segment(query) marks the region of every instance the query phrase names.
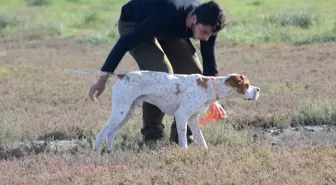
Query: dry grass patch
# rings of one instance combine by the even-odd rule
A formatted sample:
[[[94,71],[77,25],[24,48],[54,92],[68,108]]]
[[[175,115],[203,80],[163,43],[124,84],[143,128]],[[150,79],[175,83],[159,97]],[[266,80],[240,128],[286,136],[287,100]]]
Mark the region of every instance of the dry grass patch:
[[[23,160],[5,161],[1,162],[1,181],[6,184],[271,184],[332,184],[336,182],[336,178],[335,174],[336,164],[334,158],[336,157],[334,148],[318,147],[275,148],[234,144],[230,145],[219,145],[212,148],[208,152],[194,148],[190,148],[187,152],[174,147],[162,148],[158,150],[149,150],[138,153],[126,152],[117,152],[113,156],[85,154],[73,155],[42,155],[31,157],[27,157]]]
[[[74,75],[65,71],[66,68],[88,71],[98,71],[109,51],[110,46],[105,45],[97,47],[58,40],[41,40],[37,41],[9,42],[1,44],[1,62],[4,67],[1,74],[1,99],[2,105],[0,109],[3,129],[0,133],[1,143],[9,144],[14,141],[19,141],[29,139],[36,139],[46,134],[61,132],[68,136],[77,136],[78,129],[82,133],[95,133],[104,125],[108,118],[110,111],[110,86],[116,79],[110,80],[105,91],[100,98],[101,103],[93,103],[88,99],[87,94],[90,86],[95,82],[96,78]],[[336,58],[335,51],[335,44],[331,43],[297,47],[285,45],[245,45],[233,43],[219,44],[218,54],[219,70],[222,75],[233,72],[241,73],[249,77],[253,84],[261,87],[262,91],[260,99],[256,102],[246,102],[237,97],[231,97],[221,102],[228,113],[228,119],[222,123],[238,126],[236,128],[244,128],[249,125],[265,126],[264,127],[288,124],[290,118],[297,115],[302,108],[301,104],[306,103],[310,99],[318,98],[328,101],[334,94],[332,87],[336,85],[333,79],[335,68],[334,62]],[[137,139],[141,139],[139,132],[141,125],[139,118],[142,109],[138,109],[133,121],[123,129],[121,135],[125,134]],[[125,72],[138,69],[133,59],[127,54],[116,71]],[[171,121],[170,116],[164,119],[168,133]],[[334,119],[331,115],[330,119]]]
[[[247,45],[234,43],[218,44],[218,58],[220,74],[224,75],[232,72],[241,73],[247,76],[254,85],[261,87],[261,96],[257,102],[248,102],[234,96],[221,101],[228,114],[228,119],[217,125],[208,125],[202,128],[210,148],[208,152],[192,148],[187,151],[182,151],[169,144],[167,136],[158,146],[150,150],[142,144],[140,131],[141,125],[141,109],[137,109],[133,119],[117,134],[115,145],[117,153],[111,156],[88,153],[90,142],[108,119],[111,109],[110,88],[115,79],[109,80],[106,90],[100,97],[100,103],[92,103],[87,96],[88,90],[97,78],[74,75],[65,71],[66,68],[88,71],[95,71],[99,70],[111,47],[110,45],[92,46],[61,40],[22,40],[17,42],[0,43],[0,62],[2,67],[0,71],[0,94],[0,113],[1,121],[0,142],[2,149],[12,148],[19,142],[34,140],[80,139],[89,141],[83,151],[58,154],[54,154],[44,151],[35,157],[35,149],[18,159],[0,161],[0,180],[5,184],[224,184],[333,184],[335,180],[335,147],[329,146],[327,142],[308,143],[299,141],[292,145],[285,145],[280,148],[263,142],[263,138],[255,134],[260,133],[259,126],[265,127],[285,125],[289,126],[293,117],[314,120],[334,120],[334,107],[329,105],[325,109],[323,103],[333,99],[335,82],[334,77],[336,68],[334,62],[336,58],[334,43],[317,44],[308,46],[270,45]],[[126,55],[116,72],[125,72],[138,69],[133,59]],[[171,117],[165,117],[166,133],[170,132]],[[326,134],[329,138],[322,138],[333,142],[336,134]],[[305,109],[303,105],[314,108]],[[309,113],[315,117],[309,117],[306,113]]]

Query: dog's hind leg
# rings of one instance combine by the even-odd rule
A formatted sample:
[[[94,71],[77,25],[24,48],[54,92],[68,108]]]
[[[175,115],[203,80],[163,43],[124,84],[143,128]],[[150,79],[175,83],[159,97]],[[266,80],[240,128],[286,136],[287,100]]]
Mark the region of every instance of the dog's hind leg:
[[[126,116],[125,117],[122,121],[115,124],[114,125],[114,126],[110,131],[107,136],[107,143],[106,152],[109,153],[113,152],[113,143],[116,135],[121,128],[130,118],[134,110],[134,106],[136,106],[133,104],[128,112],[125,112]]]
[[[133,102],[128,100],[126,102],[124,98],[122,102],[117,100],[115,101],[119,104],[113,103],[111,115],[109,120],[102,131],[100,132],[99,133],[96,139],[95,144],[92,149],[92,151],[96,152],[100,146],[106,139],[108,140],[112,137],[107,138],[107,136],[111,133],[115,135],[116,130],[119,130],[122,125],[126,122],[131,108],[133,104]],[[111,140],[108,142],[112,143]]]
[[[191,130],[196,141],[197,141],[197,145],[207,148],[208,148],[205,140],[199,125],[199,115],[192,115],[189,120],[188,123]]]

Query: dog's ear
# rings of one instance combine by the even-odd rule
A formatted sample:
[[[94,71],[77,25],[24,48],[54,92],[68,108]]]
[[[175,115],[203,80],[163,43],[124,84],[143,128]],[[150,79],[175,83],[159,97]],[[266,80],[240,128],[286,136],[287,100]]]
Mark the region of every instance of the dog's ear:
[[[230,76],[225,82],[227,84],[233,87],[237,87],[243,83],[244,83],[244,79],[242,75],[232,75],[234,76]]]
[[[244,83],[244,79],[243,75],[239,75],[239,79],[240,83],[239,81],[240,85],[242,83]]]

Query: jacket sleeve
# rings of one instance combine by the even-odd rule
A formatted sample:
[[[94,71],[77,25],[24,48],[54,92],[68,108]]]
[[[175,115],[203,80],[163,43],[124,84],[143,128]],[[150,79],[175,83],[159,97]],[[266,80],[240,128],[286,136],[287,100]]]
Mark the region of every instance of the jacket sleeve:
[[[203,75],[208,76],[217,76],[218,74],[217,65],[215,55],[216,50],[215,49],[215,44],[217,37],[217,35],[213,35],[207,40],[209,41],[200,41],[200,45],[201,53],[203,61]]]
[[[127,51],[138,45],[138,44],[147,39],[149,39],[155,36],[165,29],[163,23],[158,18],[150,17],[137,26],[131,31],[126,35],[120,37],[117,42],[111,50],[106,59],[105,62],[101,68],[101,71],[113,73],[119,64],[121,60]]]

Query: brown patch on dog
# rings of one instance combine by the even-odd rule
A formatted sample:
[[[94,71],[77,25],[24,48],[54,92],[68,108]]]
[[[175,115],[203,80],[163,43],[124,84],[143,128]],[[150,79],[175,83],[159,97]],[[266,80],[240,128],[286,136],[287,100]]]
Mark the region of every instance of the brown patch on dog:
[[[177,95],[181,93],[180,86],[180,84],[176,84],[176,88],[175,95]]]
[[[250,82],[249,82],[248,78],[242,75],[235,75],[230,77],[224,82],[234,88],[236,88],[236,91],[241,94],[245,94],[245,93],[249,87],[250,86]]]
[[[117,77],[122,80],[126,75],[127,74],[117,74]]]
[[[129,78],[126,73],[122,74],[117,74],[117,77],[121,80],[125,78],[126,82],[127,80],[128,82]]]
[[[201,87],[206,89],[208,86],[208,80],[210,79],[201,76],[201,77],[196,80],[197,81],[197,85]]]

